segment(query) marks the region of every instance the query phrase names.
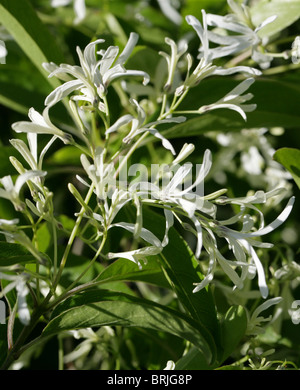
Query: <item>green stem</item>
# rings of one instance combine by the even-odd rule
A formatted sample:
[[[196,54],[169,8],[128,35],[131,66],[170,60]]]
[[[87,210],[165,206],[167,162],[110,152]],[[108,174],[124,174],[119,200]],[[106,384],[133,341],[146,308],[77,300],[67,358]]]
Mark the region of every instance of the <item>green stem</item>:
[[[142,136],[135,142],[119,165],[114,176],[115,176],[116,179],[120,173],[120,172],[136,149],[137,149],[145,138],[149,135],[149,131],[145,131]]]
[[[83,217],[85,211],[86,210],[82,207],[76,221],[73,229],[70,236],[65,250],[61,261],[59,269],[54,282],[53,285],[54,292],[58,284],[64,268],[69,254],[74,241],[77,235],[79,227]],[[92,184],[87,194],[85,199],[85,203],[88,204],[94,190],[94,185]]]
[[[46,310],[45,309],[45,301],[44,303],[40,305],[37,309],[33,311],[31,318],[30,324],[29,325],[24,327],[20,334],[15,343],[9,352],[6,358],[6,359],[0,369],[1,370],[7,370],[13,362],[15,360],[20,356],[20,351],[26,340],[29,336],[39,321],[40,318]]]
[[[59,336],[58,334],[58,370],[62,371],[64,368],[64,362],[63,360],[64,356],[63,339],[60,334]]]
[[[54,279],[55,279],[57,272],[57,239],[57,235],[56,226],[54,220],[52,220],[52,227],[53,245],[53,260],[54,268],[53,275]]]
[[[77,291],[75,287],[76,285],[80,280],[88,271],[93,265],[100,254],[105,244],[107,236],[105,235],[104,235],[100,245],[96,253],[93,258],[83,272],[77,277],[75,281],[73,281],[71,285],[66,289],[64,291],[56,300],[54,300],[48,308],[49,309],[56,306],[58,303],[64,300],[69,296],[71,295],[70,293],[73,288],[75,288],[74,291]],[[93,282],[89,282],[87,285],[91,284]]]

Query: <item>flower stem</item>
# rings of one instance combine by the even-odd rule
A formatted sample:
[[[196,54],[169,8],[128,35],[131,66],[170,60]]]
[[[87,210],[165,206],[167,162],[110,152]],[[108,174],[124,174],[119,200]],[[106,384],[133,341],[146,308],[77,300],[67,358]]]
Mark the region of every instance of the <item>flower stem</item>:
[[[62,258],[59,269],[53,284],[53,290],[55,291],[56,288],[58,284],[64,268],[69,254],[74,241],[78,232],[79,227],[83,217],[85,211],[86,210],[82,207],[80,212],[75,223],[75,225],[72,231]],[[85,200],[85,202],[87,205],[93,193],[94,189],[94,185],[92,184],[87,194]]]

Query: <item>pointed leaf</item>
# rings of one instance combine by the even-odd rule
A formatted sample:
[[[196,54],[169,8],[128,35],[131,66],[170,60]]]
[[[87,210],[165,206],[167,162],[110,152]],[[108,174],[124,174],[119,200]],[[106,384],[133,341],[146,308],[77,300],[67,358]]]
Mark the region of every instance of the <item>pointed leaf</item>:
[[[126,294],[110,292],[104,290],[92,289],[66,300],[54,310],[51,320],[43,332],[43,336],[48,337],[62,331],[110,325],[112,326],[139,327],[170,333],[189,341],[204,353],[208,362],[212,362],[214,358],[214,342],[212,337],[206,329],[197,322],[192,320],[178,312],[153,302],[147,300],[134,297]]]
[[[36,261],[36,260],[32,254],[28,251],[21,245],[15,243],[11,243],[5,242],[0,241],[0,267],[3,266],[10,266],[16,264],[27,263]]]
[[[281,164],[290,172],[300,190],[300,151],[299,149],[291,148],[281,148],[275,152],[274,157],[275,161],[279,162]]]
[[[4,25],[7,30],[14,38],[24,52],[38,69],[46,78],[52,87],[57,87],[60,83],[54,78],[52,79],[48,79],[48,73],[42,68],[42,63],[51,61],[60,63],[63,62],[63,56],[53,37],[45,26],[38,17],[34,9],[28,0],[0,0],[0,23]]]

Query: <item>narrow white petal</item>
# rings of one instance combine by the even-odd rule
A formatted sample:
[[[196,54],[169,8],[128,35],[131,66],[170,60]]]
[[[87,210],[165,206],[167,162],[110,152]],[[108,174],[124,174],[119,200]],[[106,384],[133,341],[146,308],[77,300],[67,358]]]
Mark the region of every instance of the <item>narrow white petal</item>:
[[[195,146],[192,144],[185,143],[175,159],[173,160],[172,165],[175,165],[179,163],[185,159],[195,150]]]
[[[217,103],[209,106],[204,106],[199,109],[200,112],[204,112],[223,108],[232,110],[238,112],[243,118],[246,122],[247,118],[246,115],[242,108],[234,104],[222,103]]]
[[[51,0],[51,5],[52,7],[56,7],[65,6],[71,3],[72,0]]]
[[[157,0],[163,14],[174,23],[177,25],[180,25],[182,21],[182,17],[180,13],[171,5],[170,0]]]
[[[277,15],[272,15],[274,16],[271,16],[264,20],[255,30],[255,32],[257,32],[261,29],[267,25],[271,23],[277,19]]]
[[[100,63],[100,74],[103,75],[109,70],[115,61],[119,52],[119,47],[117,46],[110,46],[105,52]]]
[[[148,129],[149,132],[154,136],[162,141],[162,146],[163,144],[164,148],[170,151],[174,156],[176,153],[171,143],[165,137],[160,134],[158,130],[154,129]]]
[[[27,138],[31,153],[34,158],[34,159],[37,163],[38,158],[37,155],[38,151],[37,140],[37,134],[32,133],[28,133],[27,136]]]
[[[29,150],[27,146],[22,140],[18,139],[11,139],[10,142],[14,147],[18,151],[33,170],[35,170],[37,169],[37,165],[36,160],[37,156],[36,154],[36,159]],[[34,134],[32,133],[27,133],[30,134]]]
[[[51,106],[55,104],[74,91],[84,86],[84,85],[81,80],[73,80],[65,83],[58,87],[53,91],[49,94],[45,100],[45,105],[47,106]]]
[[[198,258],[200,257],[203,241],[202,236],[202,229],[201,224],[198,220],[197,218],[193,217],[191,218],[196,228],[197,234],[197,244],[195,253],[195,257]]]
[[[266,310],[273,305],[275,305],[281,302],[284,299],[281,297],[274,297],[276,298],[269,299],[257,307],[252,314],[251,319],[251,320],[255,320],[262,311]]]
[[[203,162],[200,169],[199,173],[197,175],[196,181],[189,187],[183,191],[183,193],[187,193],[191,191],[192,189],[196,187],[202,183],[205,177],[206,177],[210,170],[212,165],[212,155],[210,150],[208,149],[206,149],[204,153]]]
[[[124,65],[127,60],[131,54],[138,41],[139,37],[137,33],[132,32],[131,34],[130,32],[129,38],[125,47],[122,52],[118,58],[116,62],[116,64],[119,64]]]
[[[230,265],[226,258],[223,257],[220,252],[216,249],[215,251],[217,259],[220,265],[223,270],[228,276],[237,288],[241,289],[243,286],[243,284],[242,280],[232,267]]]
[[[106,134],[108,134],[116,131],[122,126],[127,124],[135,118],[132,115],[128,114],[127,114],[118,119],[115,123],[106,130]]]
[[[208,25],[221,28],[235,32],[245,35],[247,35],[252,36],[253,32],[249,27],[240,23],[232,22],[227,19],[223,16],[212,14],[207,14],[207,21]]]
[[[179,168],[174,175],[171,180],[169,184],[165,187],[164,191],[171,196],[172,196],[172,194],[179,185],[182,186],[184,178],[188,175],[192,168],[192,165],[190,164],[185,164]]]
[[[23,174],[19,176],[18,177],[15,184],[15,190],[18,195],[23,185],[28,181],[35,177],[42,177],[46,175],[47,173],[48,172],[38,171],[28,171]]]
[[[236,73],[243,73],[255,76],[258,76],[262,74],[263,73],[259,70],[251,67],[243,66],[235,66],[237,67],[227,68],[227,69],[220,67],[215,68],[212,73],[212,74],[219,75],[230,75]]]
[[[174,222],[174,218],[172,210],[164,209],[164,213],[166,220],[166,229],[164,237],[162,242],[162,246],[164,247],[168,244],[169,240],[168,235],[169,229],[173,226]]]
[[[155,247],[161,248],[162,246],[161,242],[152,232],[145,228],[142,228],[140,233],[140,237],[144,240],[149,243]],[[118,222],[120,223],[115,223],[110,226],[111,227],[120,227],[125,229],[132,233],[134,233],[135,229],[135,224],[124,222]]]
[[[261,236],[267,234],[271,232],[281,225],[288,217],[292,210],[294,202],[295,202],[295,198],[293,195],[288,202],[287,206],[285,208],[277,218],[270,224],[264,228],[261,229],[256,232],[250,234],[248,235],[254,237],[257,236]]]
[[[245,240],[244,239],[240,239],[239,241],[245,248],[248,252],[254,262],[257,271],[258,277],[258,283],[261,294],[264,299],[267,298],[269,292],[268,289],[266,282],[264,270],[260,260],[252,246]]]
[[[0,219],[0,226],[3,225],[17,225],[19,223],[19,219],[15,219],[11,220]],[[1,280],[1,276],[0,278]]]
[[[85,18],[86,12],[85,0],[74,0],[74,10],[76,15],[76,19],[74,21],[75,24],[77,24],[79,23]]]

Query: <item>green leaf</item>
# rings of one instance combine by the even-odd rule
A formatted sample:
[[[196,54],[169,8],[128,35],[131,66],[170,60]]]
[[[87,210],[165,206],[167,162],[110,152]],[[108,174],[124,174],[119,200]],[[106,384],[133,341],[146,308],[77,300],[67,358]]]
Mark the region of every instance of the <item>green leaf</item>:
[[[79,281],[77,281],[76,286],[91,282],[96,280],[97,276],[102,274],[105,270],[103,265],[96,261],[91,268],[90,265],[90,259],[81,255],[75,255],[74,253],[70,253],[60,281],[60,285],[65,288],[68,288],[71,284],[77,280],[77,278],[83,274]],[[123,279],[122,276],[115,275],[117,276],[115,278],[111,278],[107,277],[103,282],[106,288],[111,290],[116,291],[124,292],[128,294],[132,294],[133,293],[129,286],[125,282],[126,278]],[[58,255],[60,259],[62,255],[65,248],[59,247]],[[87,272],[84,271],[89,268]],[[99,290],[101,287],[99,283]]]
[[[46,84],[48,91],[49,89],[49,84],[45,82],[43,77],[36,74],[32,78],[32,70],[35,71],[35,67],[31,66],[31,72],[26,72],[20,67],[10,67],[6,64],[5,67],[1,68],[0,81],[0,103],[10,109],[18,112],[27,115],[30,107],[35,107],[39,111],[43,109],[46,92],[43,88],[38,88],[37,84]],[[23,78],[31,79],[31,86],[24,82]],[[16,72],[18,75],[16,78]]]
[[[300,150],[298,149],[285,147],[280,149],[276,151],[273,157],[275,160],[281,164],[290,172],[298,187],[300,190]]]
[[[28,251],[21,245],[20,244],[4,242],[0,241],[0,266],[10,266],[16,264],[27,263],[36,261],[36,260],[32,254]]]
[[[5,27],[32,62],[44,76],[48,81],[52,87],[56,87],[60,84],[56,78],[48,78],[48,73],[42,68],[42,63],[51,61],[60,63],[63,62],[63,56],[58,46],[57,46],[54,38],[46,27],[38,17],[34,9],[28,0],[0,0],[0,23],[4,25]]]
[[[242,306],[231,306],[227,312],[221,324],[222,336],[222,345],[223,351],[221,356],[220,354],[220,360],[216,361],[214,365],[209,366],[206,361],[204,356],[200,351],[193,347],[180,359],[176,363],[175,370],[203,370],[214,369],[220,367],[224,361],[228,358],[238,345],[245,333],[247,326],[247,318],[246,313]]]
[[[0,366],[2,365],[5,360],[7,353],[7,347],[8,349],[7,341],[7,324],[0,324]]]
[[[147,264],[141,269],[135,264],[131,262],[126,259],[119,259],[115,261],[110,265],[102,271],[97,279],[97,283],[101,281],[101,284],[110,283],[114,281],[140,281],[161,287],[168,288],[170,287],[156,258],[154,256],[147,259]]]
[[[199,323],[174,310],[150,301],[143,299],[137,298],[127,294],[117,293],[97,289],[95,290],[89,290],[68,299],[56,308],[49,323],[43,331],[43,336],[48,337],[63,331],[90,327],[111,326],[138,327],[169,333],[177,336],[189,341],[199,349],[206,357],[208,362],[212,362],[214,358],[214,342],[209,332]]]
[[[176,370],[206,370],[215,368],[215,365],[211,366],[208,365],[204,355],[197,348],[193,347],[176,362],[175,367]]]
[[[176,230],[173,226],[169,231],[169,243],[157,257],[163,269],[170,284],[187,313],[195,320],[201,322],[213,335],[217,344],[219,337],[219,324],[217,319],[216,312],[212,296],[209,289],[205,289],[193,294],[194,283],[200,282],[203,278],[198,262],[193,253],[185,241]],[[143,212],[144,226],[146,227],[156,235],[159,236],[165,225],[165,219],[157,213],[145,209]]]
[[[241,340],[245,334],[247,326],[247,317],[245,309],[241,306],[231,306],[228,310],[221,325],[222,333],[222,342],[224,350],[222,355],[221,362],[224,362],[230,355],[238,345]]]
[[[257,26],[269,17],[277,14],[277,19],[263,28],[258,34],[262,37],[269,37],[278,33],[292,24],[298,20],[300,16],[300,4],[299,0],[261,0],[252,7],[250,9],[251,14],[253,23]]]

